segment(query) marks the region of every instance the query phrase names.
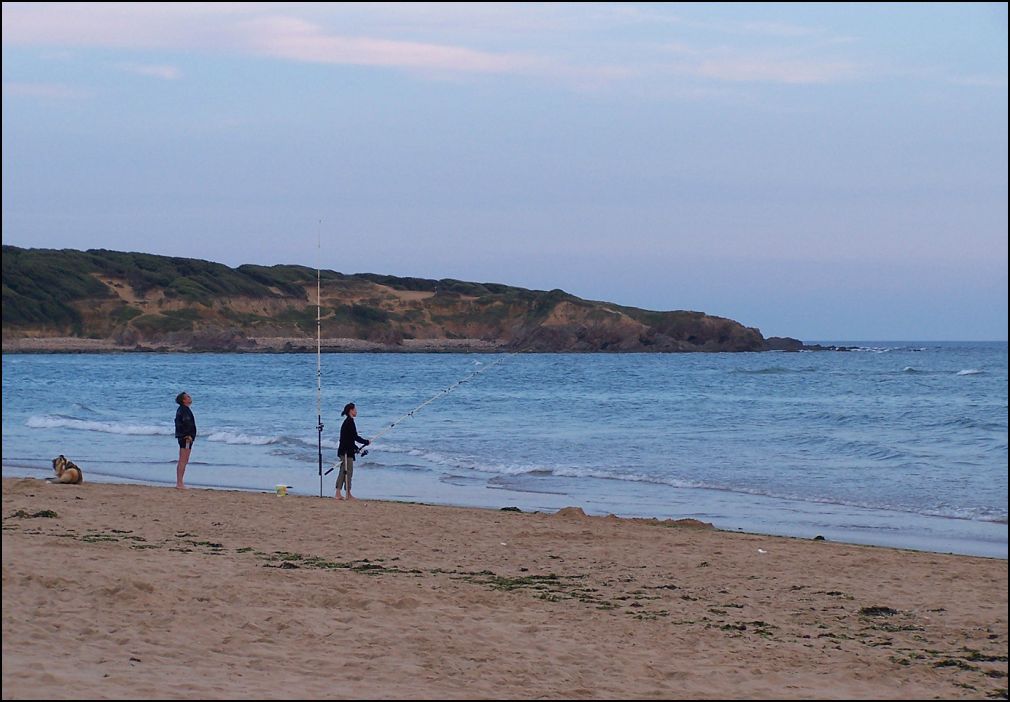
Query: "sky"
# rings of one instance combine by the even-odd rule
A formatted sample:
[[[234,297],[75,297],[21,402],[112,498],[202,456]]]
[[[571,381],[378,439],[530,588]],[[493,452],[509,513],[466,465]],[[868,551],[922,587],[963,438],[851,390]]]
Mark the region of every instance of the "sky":
[[[2,231],[4,244],[33,248],[105,249],[197,258],[227,264],[296,264],[332,270],[501,283],[655,310],[696,310],[803,340],[1006,340],[1008,321],[1008,4],[520,3],[4,3],[2,7]]]

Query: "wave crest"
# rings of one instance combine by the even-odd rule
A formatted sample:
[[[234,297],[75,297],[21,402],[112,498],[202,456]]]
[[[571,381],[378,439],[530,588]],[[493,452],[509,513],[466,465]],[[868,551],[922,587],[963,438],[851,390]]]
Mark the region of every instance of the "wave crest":
[[[136,424],[125,422],[82,420],[66,417],[53,416],[33,416],[26,420],[26,427],[44,429],[63,428],[86,431],[125,435],[174,435],[174,427],[153,425]]]

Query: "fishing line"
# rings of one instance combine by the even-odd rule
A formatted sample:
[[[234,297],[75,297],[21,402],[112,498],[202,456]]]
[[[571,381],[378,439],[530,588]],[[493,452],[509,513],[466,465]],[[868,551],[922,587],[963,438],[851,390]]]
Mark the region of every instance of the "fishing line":
[[[401,422],[409,418],[426,406],[443,397],[458,387],[470,381],[477,376],[510,358],[518,352],[502,357],[490,364],[470,373],[466,376],[448,386],[416,407],[392,422],[377,434],[370,441],[370,445],[388,433]],[[362,456],[367,455],[368,450],[366,449],[361,452]]]
[[[472,380],[483,373],[513,357],[522,351],[516,351],[472,372],[443,389],[411,410],[390,423],[369,441],[370,445],[388,433],[400,423],[413,416],[426,406],[447,395],[458,387]],[[338,464],[334,464],[326,473],[326,476],[335,469]],[[368,454],[367,448],[359,452],[362,457]]]
[[[369,441],[369,446],[388,433],[400,423],[413,416],[426,406],[447,395],[453,390],[492,368],[531,348],[532,347],[519,345],[516,350],[479,369],[472,372],[443,389],[385,427]],[[528,334],[522,339],[523,343],[527,342],[536,330]],[[324,475],[328,475],[339,465],[335,463]],[[360,451],[362,457],[368,454],[368,448]],[[322,471],[320,481],[320,496],[322,496]],[[322,425],[320,420],[319,429],[321,438]],[[321,460],[321,447],[320,449],[320,462]]]

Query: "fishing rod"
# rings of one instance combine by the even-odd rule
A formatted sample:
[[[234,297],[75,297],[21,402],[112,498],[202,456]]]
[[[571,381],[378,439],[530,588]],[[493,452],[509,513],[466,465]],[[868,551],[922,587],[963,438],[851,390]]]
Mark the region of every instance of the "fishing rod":
[[[443,388],[423,402],[391,423],[369,440],[369,446],[390,432],[394,427],[405,419],[413,416],[422,409],[439,398],[444,397],[464,384],[469,382],[481,374],[510,359],[521,352],[513,352],[507,356],[504,356],[493,363],[477,370],[447,387]],[[369,449],[365,448],[358,454],[363,457],[369,455]],[[336,467],[335,463],[326,473],[327,477]],[[320,476],[320,498],[322,495],[322,480]],[[320,457],[323,455],[320,448]]]
[[[517,345],[516,350],[498,359],[492,363],[472,372],[443,389],[411,410],[392,422],[372,438],[367,445],[371,445],[380,438],[388,433],[401,422],[413,416],[426,406],[447,395],[453,390],[492,368],[531,348],[531,346]],[[533,331],[521,340],[523,345],[532,337]],[[365,448],[359,452],[362,457],[368,454],[369,450]],[[335,463],[326,473],[327,475],[337,467]]]
[[[319,220],[319,227],[317,232],[317,359],[316,379],[317,383],[317,432],[318,466],[320,497],[323,497],[323,479],[322,436],[324,426],[321,417],[321,294],[321,274],[320,270],[321,244],[321,226],[322,220]]]
[[[398,424],[416,413],[429,404],[445,396],[453,390],[493,367],[502,363],[511,358],[532,348],[532,344],[528,344],[537,330],[531,330],[514,346],[515,350],[491,363],[469,374],[447,387],[391,423],[370,440],[370,445],[393,429]],[[361,457],[367,455],[369,449],[365,449],[360,452]]]

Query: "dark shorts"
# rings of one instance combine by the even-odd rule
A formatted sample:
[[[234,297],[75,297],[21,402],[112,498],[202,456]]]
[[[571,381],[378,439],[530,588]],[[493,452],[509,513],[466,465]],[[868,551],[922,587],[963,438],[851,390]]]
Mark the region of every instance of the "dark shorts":
[[[194,440],[188,437],[178,438],[179,447],[185,449],[191,448]]]

